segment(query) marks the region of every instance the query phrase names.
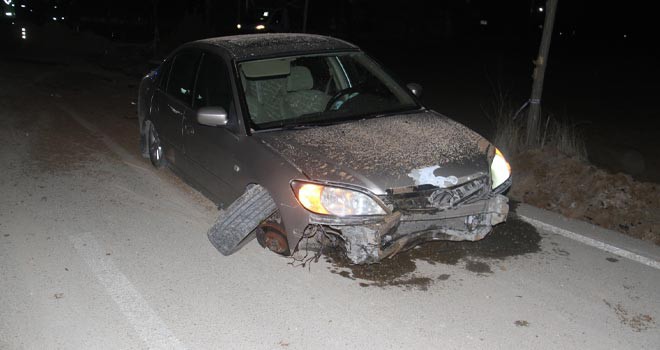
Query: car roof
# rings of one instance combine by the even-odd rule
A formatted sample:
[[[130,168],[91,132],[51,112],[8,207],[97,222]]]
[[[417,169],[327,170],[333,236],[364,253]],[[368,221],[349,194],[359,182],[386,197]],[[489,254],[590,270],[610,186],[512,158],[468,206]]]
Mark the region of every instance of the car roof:
[[[360,49],[358,47],[342,40],[330,37],[310,34],[290,33],[270,33],[268,34],[251,34],[211,38],[195,41],[190,45],[208,45],[223,48],[230,56],[239,61],[281,56],[292,54],[319,53],[339,51],[355,51]]]

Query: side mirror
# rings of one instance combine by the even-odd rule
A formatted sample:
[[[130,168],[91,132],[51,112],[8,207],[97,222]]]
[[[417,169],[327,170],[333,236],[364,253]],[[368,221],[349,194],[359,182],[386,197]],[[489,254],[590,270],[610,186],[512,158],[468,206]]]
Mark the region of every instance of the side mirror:
[[[417,97],[421,97],[423,89],[421,85],[417,83],[410,83],[405,86]]]
[[[197,123],[208,126],[225,126],[228,122],[227,113],[224,108],[220,107],[203,107],[198,109],[197,114]]]

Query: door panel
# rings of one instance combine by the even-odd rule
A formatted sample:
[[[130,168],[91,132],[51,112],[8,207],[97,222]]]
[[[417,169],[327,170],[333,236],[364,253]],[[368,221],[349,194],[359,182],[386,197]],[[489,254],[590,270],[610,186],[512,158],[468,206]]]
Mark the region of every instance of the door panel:
[[[232,99],[232,86],[226,62],[219,57],[211,54],[204,54],[200,67],[196,84],[193,105],[195,110],[184,119],[184,140],[187,158],[198,167],[198,173],[194,176],[200,179],[200,185],[213,194],[213,197],[227,205],[240,195],[243,190],[237,180],[241,166],[235,156],[239,148],[241,138],[235,132],[237,125],[236,114]],[[196,120],[196,110],[202,107],[222,107],[228,112],[228,125],[221,127],[212,127],[199,124]]]
[[[182,152],[184,143],[182,131],[184,116],[191,111],[192,99],[192,94],[197,68],[202,53],[197,50],[185,50],[174,56],[167,83],[156,93],[156,105],[158,108],[154,122],[162,140],[169,146]]]
[[[161,140],[165,143],[167,147],[171,147],[181,151],[183,146],[182,128],[184,109],[178,101],[174,100],[161,91],[157,91],[154,97],[158,109],[154,115],[153,120]]]

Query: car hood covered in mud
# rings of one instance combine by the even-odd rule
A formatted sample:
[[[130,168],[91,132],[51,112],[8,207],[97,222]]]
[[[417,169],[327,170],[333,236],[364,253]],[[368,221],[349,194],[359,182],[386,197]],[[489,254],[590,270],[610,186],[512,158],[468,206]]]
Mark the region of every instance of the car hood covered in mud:
[[[259,133],[254,135],[269,144],[272,149],[303,172],[309,179],[350,184],[364,187],[376,194],[384,194],[387,189],[428,184],[440,187],[449,187],[488,173],[489,166],[487,156],[490,143],[473,131],[449,118],[432,111],[423,111],[412,114],[401,114],[296,130],[284,130]]]

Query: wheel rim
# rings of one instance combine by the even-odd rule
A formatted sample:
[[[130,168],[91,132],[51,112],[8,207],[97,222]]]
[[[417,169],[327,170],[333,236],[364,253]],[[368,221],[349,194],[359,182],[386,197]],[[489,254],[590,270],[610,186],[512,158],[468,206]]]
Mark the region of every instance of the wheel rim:
[[[150,125],[149,140],[149,144],[150,154],[151,156],[154,161],[160,161],[160,160],[162,156],[162,149],[157,133],[152,125],[151,127]]]

